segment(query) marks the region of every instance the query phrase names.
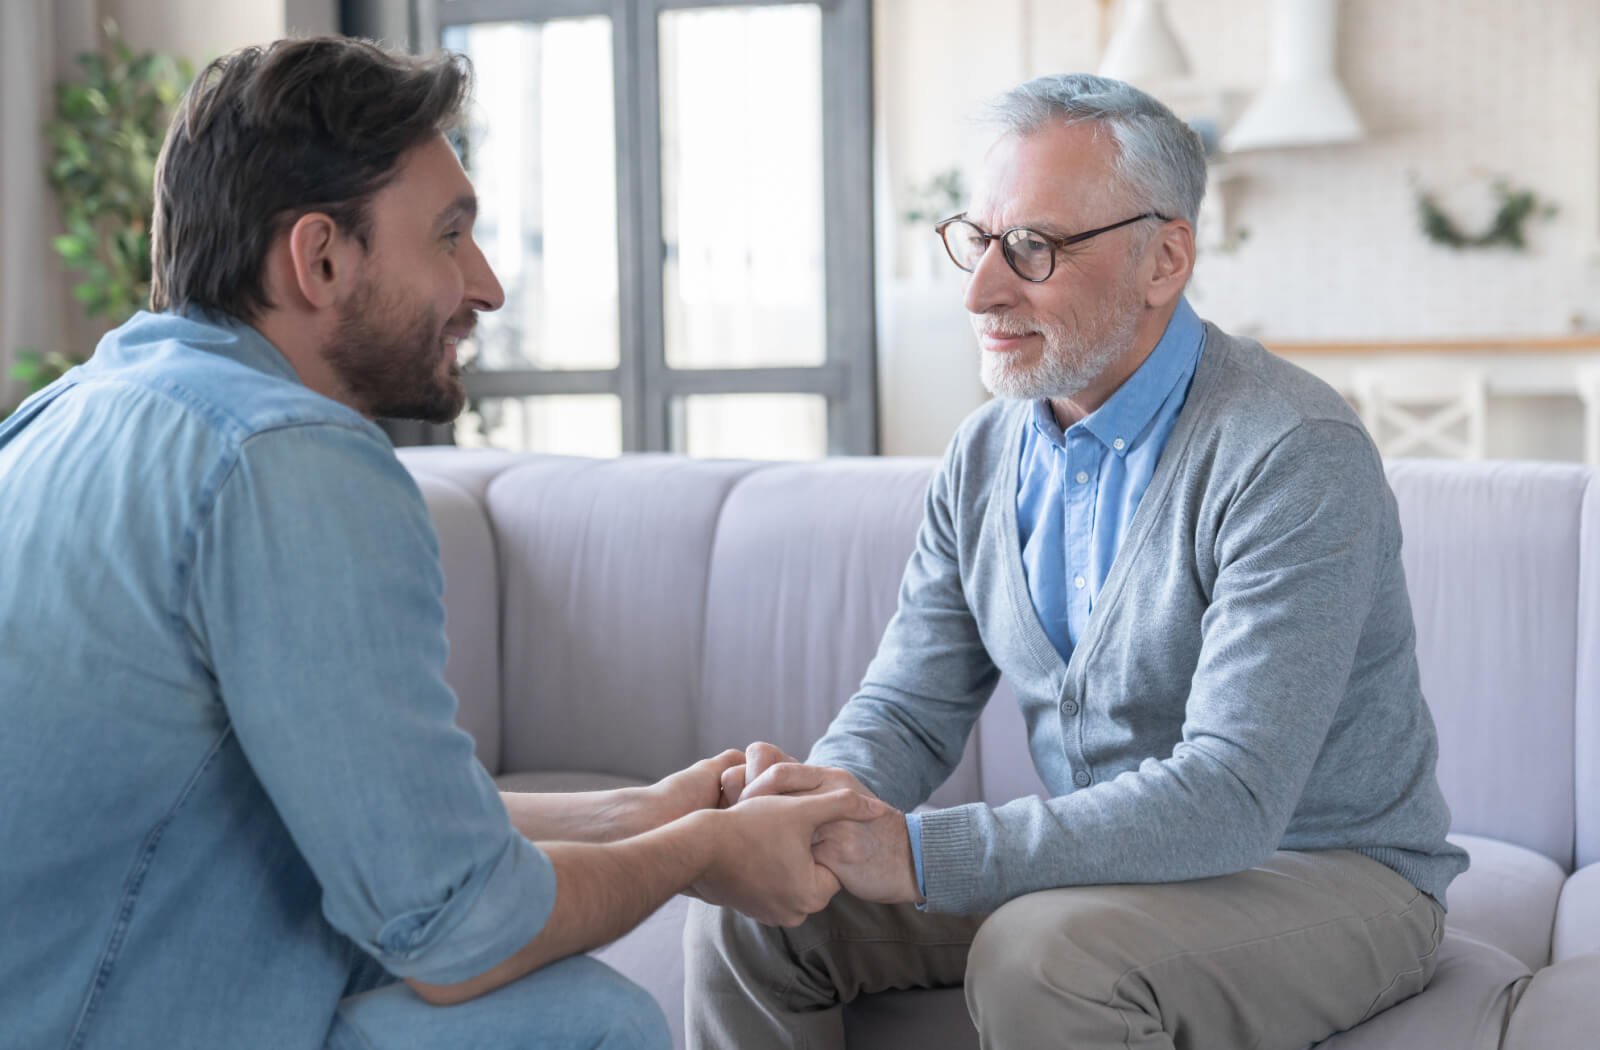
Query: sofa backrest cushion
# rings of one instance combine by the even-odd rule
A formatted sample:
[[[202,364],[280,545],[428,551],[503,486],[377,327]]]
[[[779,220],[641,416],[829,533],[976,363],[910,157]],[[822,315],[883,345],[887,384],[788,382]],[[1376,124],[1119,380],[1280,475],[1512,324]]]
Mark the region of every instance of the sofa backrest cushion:
[[[449,651],[445,677],[458,699],[457,723],[474,737],[477,756],[492,775],[500,773],[501,723],[499,632],[499,573],[488,519],[482,502],[450,473],[434,473],[413,467],[413,475],[426,502],[439,539]]]
[[[461,699],[461,717],[491,772],[584,771],[655,777],[720,748],[764,737],[792,751],[805,751],[856,687],[896,602],[900,575],[911,550],[933,461],[880,459],[770,464],[643,456],[606,460],[428,451],[404,453],[439,526],[452,651],[447,675]],[[1458,831],[1498,838],[1540,851],[1566,868],[1600,860],[1600,484],[1576,465],[1395,460],[1387,464],[1405,532],[1403,559],[1416,618],[1419,666],[1441,742],[1439,773]],[[1002,681],[952,781],[934,796],[941,805],[981,799],[995,803],[1039,791],[1014,699]]]
[[[1500,839],[1537,850],[1571,871],[1574,860],[1574,703],[1578,654],[1579,558],[1582,506],[1589,473],[1570,464],[1397,460],[1388,462],[1388,476],[1398,499],[1404,537],[1403,560],[1418,633],[1417,646],[1422,686],[1437,725],[1440,742],[1439,777],[1451,809],[1453,830]]]
[[[701,677],[704,693],[698,713],[700,749],[707,752],[764,738],[802,758],[857,687],[896,606],[900,580],[912,550],[934,462],[926,459],[837,459],[819,462],[775,465],[742,477],[729,493],[717,529],[706,599],[707,624]],[[952,804],[981,797],[972,741],[963,760],[933,800],[938,804]]]
[[[706,620],[707,569],[723,503],[734,484],[763,465],[643,455],[610,460],[533,457],[494,478],[486,493],[501,569],[501,657],[504,715],[502,772],[586,771],[656,779],[700,756],[701,658]]]
[[[1590,475],[1584,498],[1581,540],[1583,544],[1582,565],[1578,583],[1578,666],[1576,680],[1577,705],[1575,727],[1576,806],[1576,863],[1579,867],[1600,863],[1600,471]]]

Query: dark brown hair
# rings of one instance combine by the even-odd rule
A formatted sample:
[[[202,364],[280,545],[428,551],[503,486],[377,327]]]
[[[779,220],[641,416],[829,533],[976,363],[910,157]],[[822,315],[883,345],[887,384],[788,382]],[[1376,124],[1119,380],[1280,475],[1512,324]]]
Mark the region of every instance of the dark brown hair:
[[[458,123],[472,74],[465,58],[448,52],[424,58],[396,53],[365,40],[326,37],[278,41],[265,48],[248,47],[215,60],[196,77],[176,112],[155,169],[151,309],[158,311],[211,308],[251,322],[270,306],[261,272],[273,236],[312,210],[325,213],[366,248],[372,196],[395,176],[400,155]]]

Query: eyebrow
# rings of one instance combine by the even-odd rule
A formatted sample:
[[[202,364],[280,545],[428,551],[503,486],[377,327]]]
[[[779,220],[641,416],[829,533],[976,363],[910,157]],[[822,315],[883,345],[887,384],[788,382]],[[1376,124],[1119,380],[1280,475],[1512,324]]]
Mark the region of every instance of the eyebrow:
[[[444,209],[435,220],[435,228],[443,229],[453,224],[459,219],[465,218],[469,223],[475,219],[478,208],[478,202],[474,193],[462,193]]]
[[[1040,233],[1059,238],[1071,237],[1074,233],[1065,229],[1058,224],[1041,220],[1030,220],[1019,222],[1010,223],[997,228],[996,232],[1016,228],[1026,228]],[[968,220],[983,229],[988,229],[975,221],[969,213],[962,213]]]
[[[1018,224],[1019,225],[1046,235],[1064,239],[1074,235],[1074,231],[1069,231],[1056,223],[1034,221]]]

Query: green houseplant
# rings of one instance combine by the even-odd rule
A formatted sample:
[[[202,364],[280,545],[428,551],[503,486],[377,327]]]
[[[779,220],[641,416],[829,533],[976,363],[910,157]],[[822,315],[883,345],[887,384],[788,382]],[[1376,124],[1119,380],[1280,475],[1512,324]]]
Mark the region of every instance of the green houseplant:
[[[119,324],[147,304],[151,274],[150,241],[154,169],[173,107],[194,75],[189,62],[160,53],[136,53],[124,42],[114,21],[105,21],[103,48],[76,56],[83,80],[58,83],[55,88],[55,117],[43,129],[52,151],[46,175],[59,200],[65,231],[52,242],[65,267],[81,276],[72,293],[88,316]],[[10,375],[32,393],[83,359],[72,352],[20,349]]]

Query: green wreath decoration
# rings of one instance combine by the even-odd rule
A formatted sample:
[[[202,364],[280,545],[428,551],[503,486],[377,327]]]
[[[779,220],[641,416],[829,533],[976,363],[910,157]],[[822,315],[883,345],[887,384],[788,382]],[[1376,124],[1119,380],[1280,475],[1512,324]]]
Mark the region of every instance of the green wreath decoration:
[[[1435,194],[1419,187],[1415,190],[1422,231],[1430,240],[1455,250],[1474,248],[1489,248],[1502,245],[1516,251],[1524,251],[1528,248],[1523,226],[1531,218],[1549,219],[1558,212],[1556,204],[1540,200],[1531,189],[1517,189],[1506,178],[1495,178],[1490,187],[1498,200],[1498,210],[1482,233],[1465,233],[1440,204]]]

